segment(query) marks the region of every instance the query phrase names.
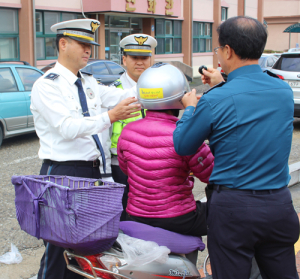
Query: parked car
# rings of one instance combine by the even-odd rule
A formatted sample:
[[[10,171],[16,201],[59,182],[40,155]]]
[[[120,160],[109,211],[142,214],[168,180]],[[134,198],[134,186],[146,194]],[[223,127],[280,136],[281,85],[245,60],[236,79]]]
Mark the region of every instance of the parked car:
[[[275,55],[271,54],[262,54],[260,58],[258,63],[261,68],[263,71],[268,70],[270,70],[272,67],[276,62],[280,56],[281,54],[277,57],[278,54]],[[227,76],[222,69],[220,63],[218,63],[218,68],[217,68],[221,73],[223,77],[224,80],[227,81]]]
[[[282,53],[272,53],[272,55],[276,56],[278,59],[279,59]]]
[[[299,52],[300,50],[300,48],[291,48],[286,52]]]
[[[291,52],[283,53],[281,56],[274,65],[270,71],[275,74],[281,79],[288,83],[291,87],[293,91],[294,95],[294,116],[296,117],[300,117],[300,51],[296,52]]]
[[[43,75],[43,72],[36,68],[32,67],[26,62],[0,62],[0,146],[1,146],[3,139],[35,131],[32,113],[30,110],[30,102],[31,90],[35,81],[41,76]]]
[[[262,54],[262,55],[259,60],[259,65],[263,71],[268,70],[270,70],[278,59],[279,58],[274,55],[268,54]]]
[[[89,59],[89,60],[86,67],[82,69],[82,71],[92,73],[98,82],[100,82],[106,85],[110,84],[119,78],[125,71],[125,69],[116,63],[111,61],[105,60]],[[54,62],[41,69],[44,73],[45,72],[54,67],[56,62]]]

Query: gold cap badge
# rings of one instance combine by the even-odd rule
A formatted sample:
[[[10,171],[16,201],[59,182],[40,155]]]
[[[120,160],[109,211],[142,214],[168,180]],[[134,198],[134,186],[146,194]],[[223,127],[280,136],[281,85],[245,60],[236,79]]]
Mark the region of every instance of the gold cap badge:
[[[137,37],[135,35],[134,39],[135,37],[136,43],[137,41],[139,45],[143,45],[148,39],[148,37],[141,37],[143,36]]]
[[[98,22],[96,22],[92,21],[91,24],[92,32],[95,32],[100,25]]]

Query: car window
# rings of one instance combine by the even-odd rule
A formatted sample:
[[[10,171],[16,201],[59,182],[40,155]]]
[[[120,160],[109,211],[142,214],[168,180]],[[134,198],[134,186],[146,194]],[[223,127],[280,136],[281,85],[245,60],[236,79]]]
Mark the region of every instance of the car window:
[[[258,62],[260,67],[263,68],[265,67],[266,57],[260,57]]]
[[[106,63],[100,62],[92,64],[92,73],[98,75],[109,75],[109,72],[105,64]]]
[[[0,92],[13,92],[18,91],[17,85],[14,77],[12,72],[10,68],[0,68],[0,74],[2,78],[0,80]]]
[[[32,88],[34,83],[42,74],[39,72],[33,69],[26,68],[22,68],[16,67],[16,69],[19,75],[24,87],[25,91],[30,91]]]
[[[274,66],[273,69],[283,70],[284,71],[299,72],[300,70],[300,58],[299,54],[295,54],[293,55],[289,55],[281,56]]]
[[[123,73],[124,71],[124,69],[120,66],[117,64],[110,62],[106,62],[106,63],[109,67],[114,75],[120,75],[122,71]]]
[[[91,66],[87,66],[81,70],[84,72],[92,73],[92,67]]]
[[[273,63],[273,64],[272,67],[278,59],[277,57],[272,57]]]
[[[267,67],[272,67],[275,61],[274,61],[272,57],[268,57],[267,62]]]

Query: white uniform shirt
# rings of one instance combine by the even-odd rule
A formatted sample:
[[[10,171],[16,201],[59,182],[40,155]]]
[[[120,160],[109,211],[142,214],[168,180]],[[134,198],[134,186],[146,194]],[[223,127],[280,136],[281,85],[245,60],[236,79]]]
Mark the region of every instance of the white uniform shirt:
[[[102,142],[101,132],[110,127],[111,123],[107,112],[101,113],[102,107],[107,108],[116,106],[122,100],[128,97],[136,97],[136,88],[125,90],[99,85],[92,75],[81,74],[82,83],[86,96],[90,117],[83,117],[82,110],[78,95],[78,88],[75,84],[78,77],[69,70],[57,62],[55,67],[46,72],[43,76],[36,81],[33,87],[31,97],[31,109],[34,120],[36,132],[40,140],[39,158],[60,161],[78,160],[91,161],[99,159],[100,153],[92,136],[97,133],[101,142]],[[53,80],[45,78],[50,73],[60,75]]]
[[[137,83],[132,79],[131,79],[127,73],[126,71],[125,74],[124,72],[120,78],[120,80],[122,84],[123,89],[129,89],[136,86]]]

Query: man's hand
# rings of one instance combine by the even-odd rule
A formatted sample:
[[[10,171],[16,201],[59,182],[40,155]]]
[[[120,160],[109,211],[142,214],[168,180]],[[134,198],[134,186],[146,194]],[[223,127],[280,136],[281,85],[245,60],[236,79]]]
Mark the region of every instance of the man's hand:
[[[207,71],[204,69],[202,70],[203,74],[201,77],[203,84],[207,84],[211,87],[212,87],[223,81],[225,81],[224,80],[220,72],[216,69],[212,68],[208,68]]]
[[[129,97],[120,102],[120,103],[111,110],[108,111],[108,114],[110,118],[111,123],[113,123],[119,120],[122,120],[127,119],[133,117],[139,116],[139,113],[134,113],[141,110],[141,105],[139,104],[131,104],[138,101],[137,100],[135,97]]]
[[[196,91],[194,88],[192,91],[185,94],[181,100],[182,103],[184,107],[185,108],[189,106],[193,106],[196,107],[198,102],[200,98],[196,96]]]

